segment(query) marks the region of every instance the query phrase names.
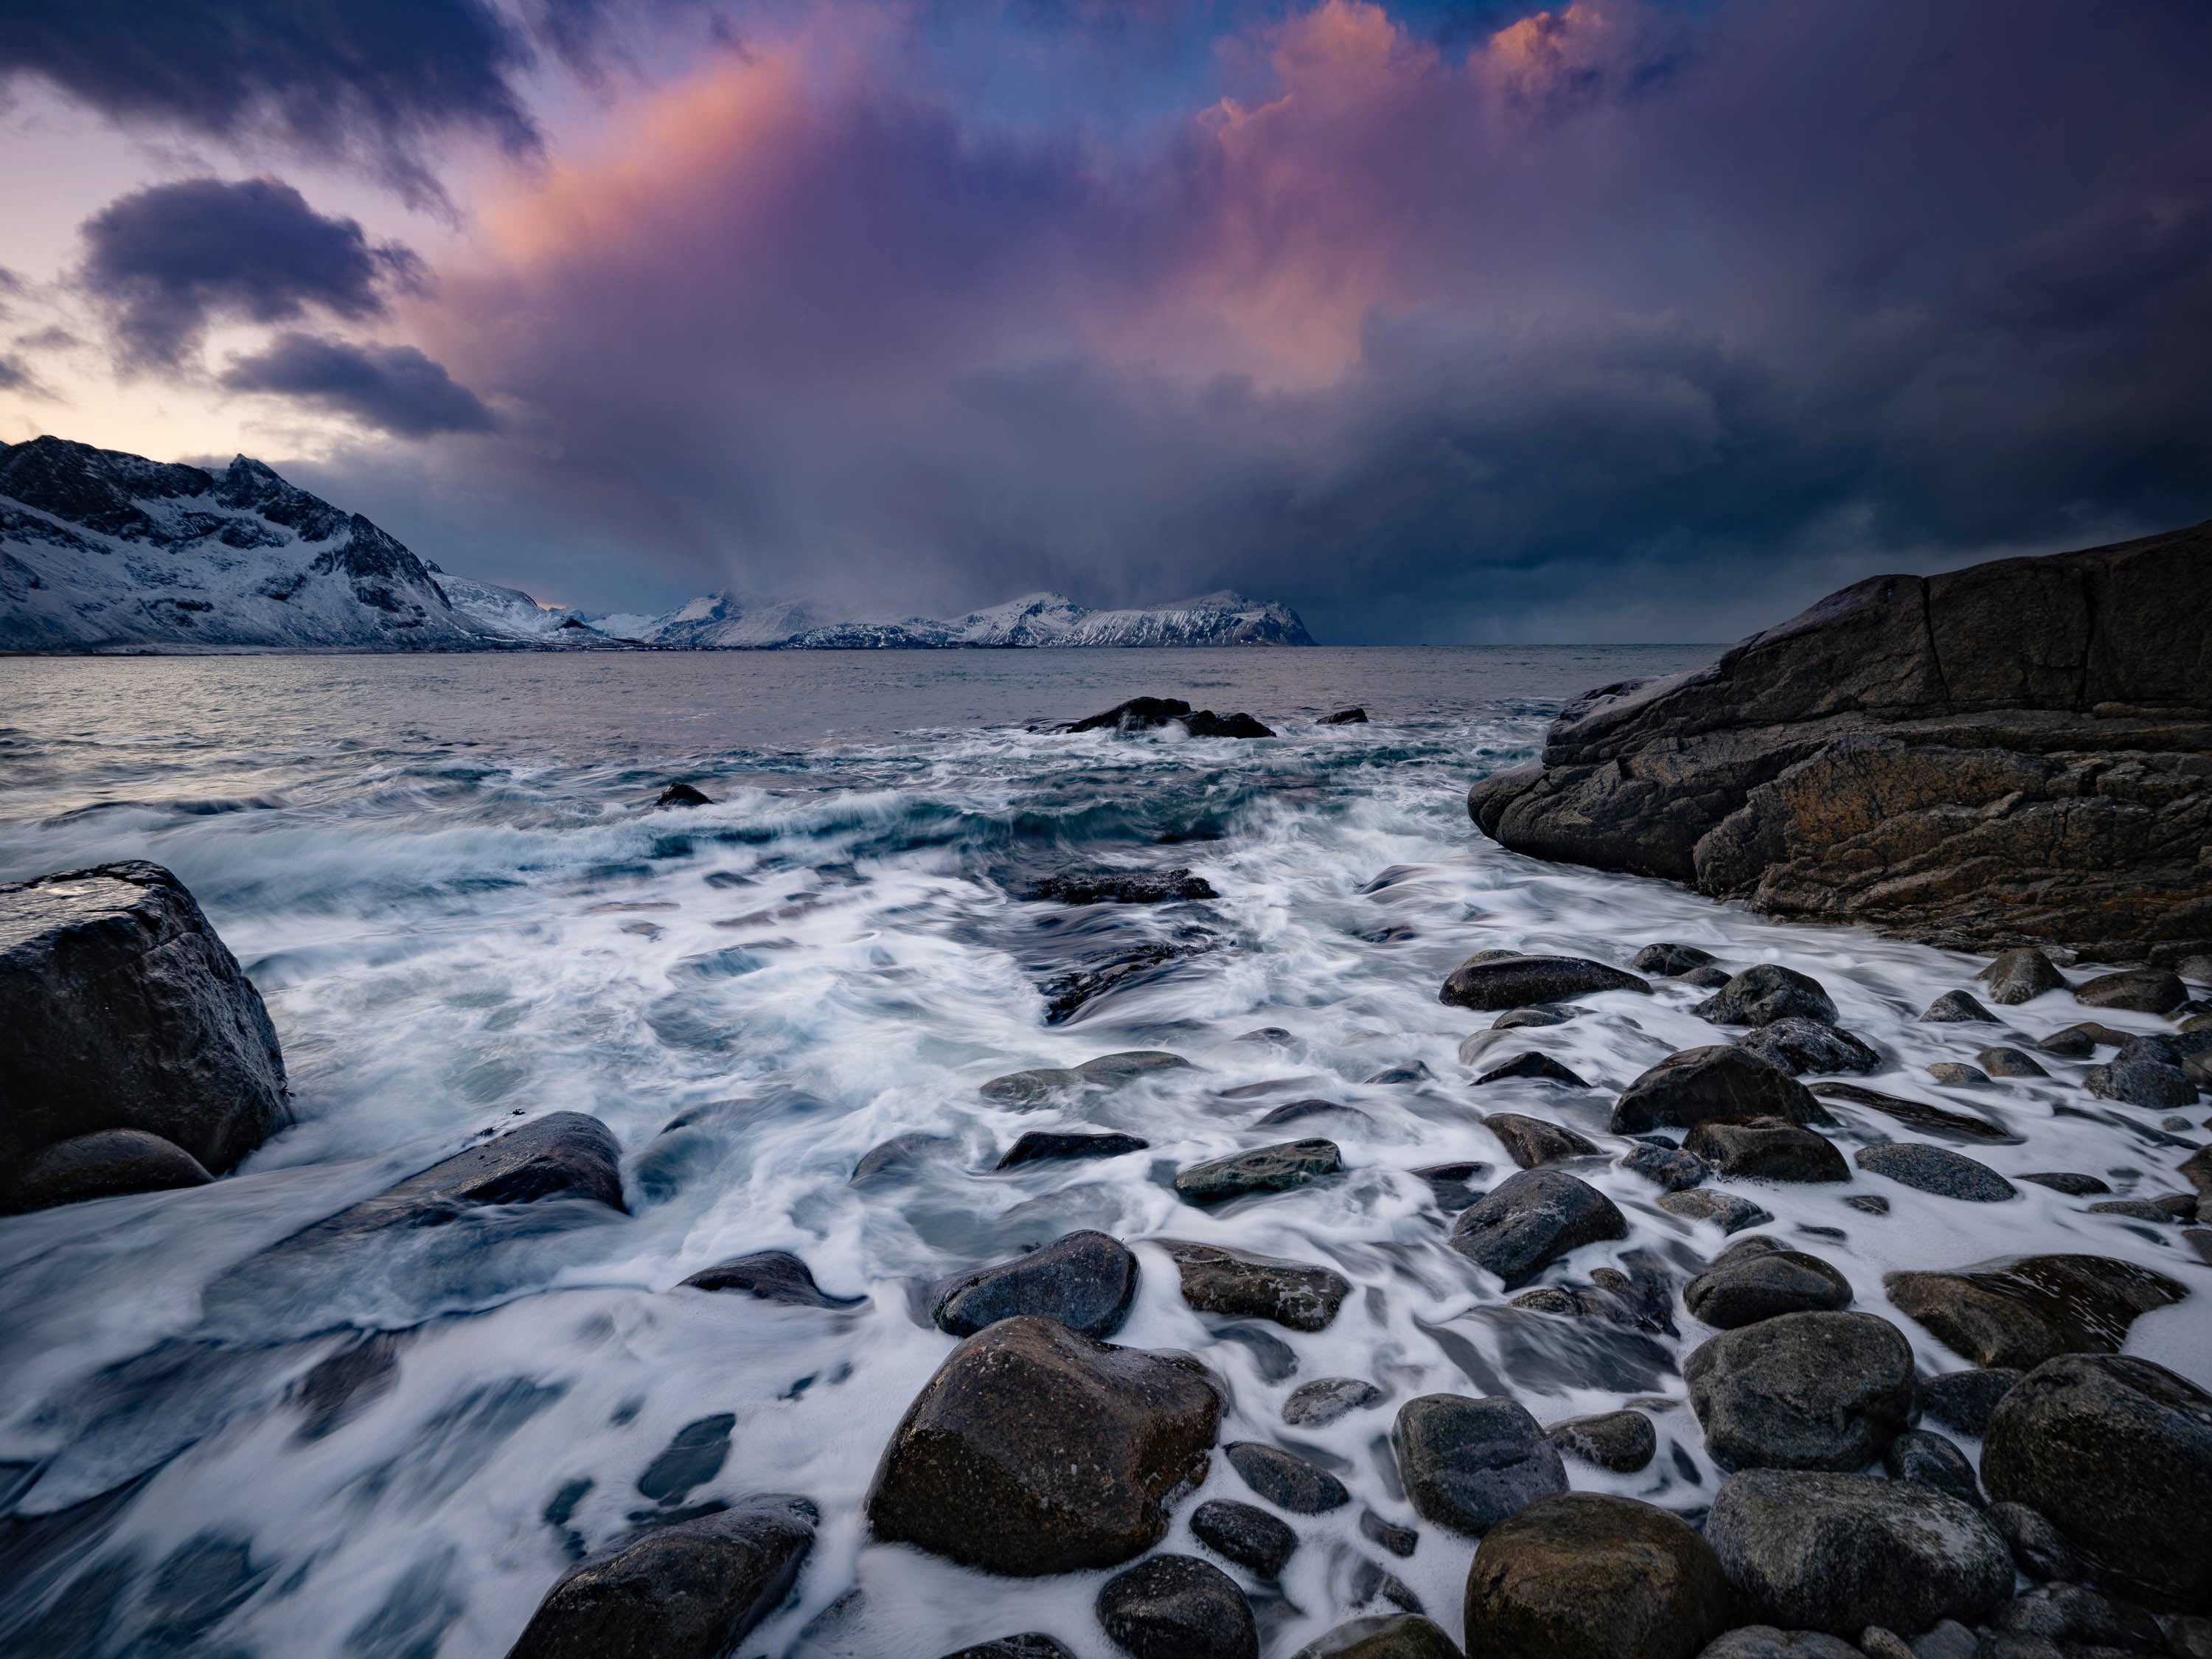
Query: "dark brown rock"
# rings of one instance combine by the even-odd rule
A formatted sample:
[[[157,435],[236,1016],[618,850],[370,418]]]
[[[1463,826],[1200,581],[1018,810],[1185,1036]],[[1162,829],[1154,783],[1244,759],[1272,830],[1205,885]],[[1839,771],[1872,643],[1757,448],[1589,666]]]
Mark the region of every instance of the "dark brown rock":
[[[994,1167],[1001,1171],[1033,1163],[1114,1158],[1148,1148],[1149,1143],[1136,1136],[1118,1133],[1090,1133],[1032,1131],[1023,1133]]]
[[[1721,1175],[1733,1178],[1801,1182],[1848,1182],[1850,1173],[1840,1151],[1829,1139],[1800,1123],[1777,1116],[1740,1122],[1705,1122],[1696,1125],[1684,1140],[1684,1148],[1703,1159]]]
[[[1674,1515],[1636,1499],[1589,1492],[1571,1492],[1535,1499],[1486,1533],[1467,1578],[1464,1617],[1467,1645],[1471,1654],[1523,1656],[1527,1659],[1693,1659],[1729,1623],[1730,1592],[1718,1557],[1696,1529]]]
[[[1704,1188],[1665,1194],[1657,1201],[1660,1208],[1688,1219],[1709,1221],[1720,1227],[1724,1234],[1732,1234],[1746,1227],[1764,1224],[1773,1220],[1772,1215],[1748,1199],[1739,1194]]]
[[[1609,991],[1650,992],[1650,983],[1638,976],[1586,958],[1511,955],[1497,956],[1486,952],[1468,959],[1447,977],[1438,998],[1445,1004],[1479,1011],[1508,1010]]]
[[[2026,1374],[2022,1370],[2007,1367],[1979,1367],[1923,1378],[1919,1384],[1918,1400],[1925,1418],[1978,1438],[1984,1434],[1996,1406]]]
[[[713,805],[712,799],[691,784],[678,781],[669,783],[657,798],[654,804],[657,808],[690,808]]]
[[[1139,1281],[1140,1271],[1133,1255],[1109,1236],[1091,1230],[1070,1234],[1019,1257],[951,1278],[938,1288],[930,1312],[933,1322],[952,1335],[970,1336],[997,1321],[1020,1314],[1048,1317],[1086,1336],[1102,1340],[1115,1334],[1126,1317]]]
[[[1717,964],[1716,957],[1700,948],[1682,944],[1661,942],[1648,945],[1640,950],[1631,964],[1638,972],[1668,977],[1674,977]]]
[[[1778,915],[1869,924],[1890,933],[1967,949],[2060,941],[2101,960],[2177,960],[2212,945],[2212,910],[2197,850],[2212,841],[2212,799],[2203,763],[2212,743],[2212,526],[2078,553],[2003,560],[1929,578],[1878,576],[1844,589],[1694,672],[1594,692],[1571,704],[1548,732],[1541,763],[1483,779],[1469,793],[1469,811],[1482,830],[1520,853],[1675,879]]]
[[[1884,1285],[1893,1306],[1976,1365],[2030,1370],[2060,1354],[2116,1352],[2135,1317],[2185,1297],[2185,1287],[2164,1275],[2130,1263],[2087,1255],[2045,1255],[1951,1272],[1898,1272],[1884,1275]]]
[[[1741,1046],[1714,1045],[1680,1051],[1644,1072],[1621,1094],[1611,1116],[1611,1131],[1622,1134],[1643,1133],[1663,1126],[1687,1128],[1706,1121],[1746,1122],[1756,1118],[1781,1118],[1802,1124],[1832,1121],[1811,1092],[1786,1072]]]
[[[97,1131],[48,1146],[32,1154],[0,1191],[0,1211],[21,1212],[111,1196],[206,1185],[214,1178],[190,1152],[156,1135],[134,1128]]]
[[[1268,1320],[1298,1331],[1326,1329],[1351,1290],[1350,1281],[1331,1269],[1169,1237],[1156,1241],[1179,1266],[1182,1296],[1189,1305],[1202,1311]]]
[[[1954,1139],[1997,1144],[2016,1144],[2021,1138],[1997,1121],[1914,1099],[1892,1096],[1859,1085],[1838,1082],[1820,1082],[1810,1086],[1820,1099],[1866,1107],[1914,1128]]]
[[[907,1543],[985,1571],[1023,1577],[1111,1565],[1144,1553],[1164,1536],[1172,1497],[1205,1475],[1222,1406],[1218,1383],[1192,1359],[1100,1344],[1042,1317],[1017,1316],[990,1326],[954,1351],[908,1408],[885,1450],[867,1501],[868,1521],[878,1539]]]
[[[1977,1062],[1993,1078],[2046,1078],[2049,1073],[2030,1055],[2015,1047],[1999,1045],[1983,1049],[1976,1056]]]
[[[1571,1069],[1548,1056],[1534,1053],[1519,1055],[1485,1073],[1475,1080],[1475,1087],[1516,1079],[1557,1082],[1576,1088],[1588,1088],[1588,1083]]]
[[[1634,1146],[1620,1159],[1620,1165],[1662,1188],[1666,1193],[1680,1193],[1698,1185],[1711,1173],[1703,1159],[1676,1146],[1646,1142]]]
[[[1335,1628],[1296,1655],[1294,1659],[1461,1659],[1460,1650],[1446,1634],[1429,1620],[1416,1614],[1402,1613],[1353,1620]]]
[[[134,860],[0,885],[0,1188],[14,1182],[33,1155],[58,1143],[107,1130],[139,1130],[181,1149],[206,1170],[220,1175],[292,1121],[282,1055],[262,1000],[180,881],[161,866]]]
[[[1597,1155],[1600,1148],[1577,1132],[1550,1121],[1511,1113],[1492,1113],[1484,1117],[1483,1125],[1499,1139],[1515,1163],[1524,1170],[1570,1158]]]
[[[1953,990],[1936,998],[1919,1017],[1923,1023],[1948,1024],[1996,1024],[1996,1017],[1969,994],[1961,990]]]
[[[1371,1406],[1382,1401],[1383,1392],[1371,1382],[1352,1377],[1327,1377],[1306,1382],[1291,1393],[1281,1411],[1282,1421],[1293,1426],[1320,1427],[1337,1420],[1353,1411]]]

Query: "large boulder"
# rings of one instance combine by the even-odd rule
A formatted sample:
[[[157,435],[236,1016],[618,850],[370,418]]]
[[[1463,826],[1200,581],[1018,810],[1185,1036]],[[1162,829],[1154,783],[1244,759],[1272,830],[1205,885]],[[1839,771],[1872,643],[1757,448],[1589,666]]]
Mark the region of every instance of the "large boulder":
[[[2002,1006],[2017,1006],[2051,990],[2065,988],[2067,983],[2062,973],[2044,952],[2029,945],[2002,951],[1975,976],[1990,987],[1990,999]]]
[[[1705,1530],[1729,1580],[1753,1612],[1777,1625],[1855,1637],[1871,1625],[1911,1633],[1925,1631],[1942,1619],[1978,1623],[2010,1595],[2014,1572],[2006,1542],[1977,1508],[1919,1484],[1860,1474],[1758,1469],[1732,1474],[1717,1493]]]
[[[1409,1500],[1424,1518],[1467,1536],[1479,1537],[1533,1500],[1566,1491],[1568,1484],[1559,1454],[1527,1409],[1510,1399],[1431,1395],[1414,1398],[1401,1407],[1391,1432],[1391,1442]]]
[[[939,1286],[930,1310],[933,1322],[952,1335],[970,1336],[998,1320],[1018,1315],[1042,1315],[1091,1338],[1104,1339],[1120,1328],[1139,1286],[1140,1270],[1133,1255],[1107,1234],[1085,1230],[1013,1259],[952,1278]]]
[[[1713,1045],[1680,1051],[1640,1073],[1618,1099],[1609,1125],[1615,1134],[1639,1134],[1666,1126],[1686,1128],[1705,1121],[1741,1122],[1772,1115],[1799,1123],[1825,1123],[1832,1118],[1809,1091],[1786,1071],[1742,1046]]]
[[[1881,575],[1855,584],[1689,673],[1603,688],[1571,703],[1547,734],[1540,763],[1485,778],[1469,792],[1468,808],[1478,827],[1516,852],[1671,878],[1771,915],[1868,924],[1893,933],[1972,950],[2055,940],[2103,961],[2175,961],[2212,947],[2212,902],[2197,856],[2212,830],[2212,524],[2075,554],[2002,560],[1929,578]]]
[[[1508,1010],[1562,1000],[1606,991],[1650,992],[1650,983],[1638,976],[1586,958],[1481,952],[1463,963],[1446,978],[1438,1000],[1448,1005],[1479,1011]]]
[[[1521,1171],[1460,1212],[1449,1237],[1452,1248],[1502,1279],[1509,1290],[1524,1285],[1552,1261],[1587,1243],[1627,1237],[1626,1220],[1610,1199],[1578,1178],[1556,1168],[1544,1167]]]
[[[56,1143],[109,1130],[140,1130],[179,1147],[208,1171],[221,1175],[292,1120],[278,1042],[260,997],[181,882],[159,865],[127,861],[0,885],[0,1188],[12,1184],[34,1154]]]
[[[956,1349],[910,1406],[885,1449],[866,1506],[875,1534],[993,1572],[1026,1577],[1112,1565],[1144,1553],[1166,1534],[1169,1502],[1206,1474],[1222,1407],[1218,1382],[1188,1356],[1152,1353],[1099,1343],[1045,1318],[1024,1315],[994,1323]]]
[[[720,1659],[788,1596],[813,1542],[816,1510],[805,1499],[769,1496],[636,1534],[574,1567],[550,1589],[510,1651],[507,1659]]]
[[[1715,1336],[1692,1352],[1682,1364],[1691,1402],[1714,1461],[1725,1469],[1756,1468],[1833,1471],[1857,1470],[1880,1455],[1893,1437],[1909,1425],[1914,1404],[1914,1368],[1910,1344],[1895,1327],[1872,1315],[1847,1311],[1808,1311],[1778,1316]]]
[[[1900,1271],[1884,1275],[1884,1286],[1893,1306],[1976,1366],[2030,1370],[2063,1353],[2116,1353],[2136,1317],[2186,1297],[2186,1287],[2165,1275],[2130,1262],[2084,1255],[2045,1255],[1948,1272]]]
[[[1981,1475],[1993,1499],[2025,1505],[2048,1518],[2117,1590],[2157,1610],[2201,1613],[2212,1609],[2212,1395],[2152,1361],[2125,1355],[2066,1355],[2043,1363],[2003,1398],[1991,1415],[1983,1449]]]
[[[1464,1628],[1469,1654],[1517,1656],[1519,1659],[1693,1659],[1729,1623],[1730,1592],[1720,1560],[1698,1530],[1674,1515],[1637,1499],[1588,1492],[1570,1492],[1534,1499],[1485,1534],[1469,1571],[1465,1591]]]

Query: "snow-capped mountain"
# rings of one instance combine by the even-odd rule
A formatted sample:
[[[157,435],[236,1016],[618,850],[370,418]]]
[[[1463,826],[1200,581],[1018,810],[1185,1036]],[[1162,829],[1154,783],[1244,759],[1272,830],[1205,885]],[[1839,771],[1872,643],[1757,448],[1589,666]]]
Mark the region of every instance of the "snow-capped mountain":
[[[1222,592],[1152,608],[1094,611],[1060,594],[1031,594],[954,619],[830,620],[804,602],[746,599],[725,591],[701,597],[662,617],[612,616],[593,619],[603,632],[656,644],[706,649],[798,649],[1132,647],[1224,645],[1311,645],[1312,640],[1297,614],[1287,606]]]
[[[48,437],[0,447],[0,650],[471,649],[611,642],[572,612],[545,611],[519,591],[447,577],[362,515],[348,514],[287,483],[264,464],[239,456],[222,475]]]

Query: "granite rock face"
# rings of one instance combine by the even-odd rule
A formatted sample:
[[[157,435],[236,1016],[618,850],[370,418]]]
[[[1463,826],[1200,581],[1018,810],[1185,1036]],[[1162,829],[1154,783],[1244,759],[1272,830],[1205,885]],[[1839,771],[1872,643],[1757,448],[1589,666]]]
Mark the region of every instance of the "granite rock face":
[[[1993,949],[2055,940],[2100,961],[2176,963],[2212,945],[2212,896],[2199,855],[2212,830],[2212,524],[2074,554],[2002,560],[1933,577],[1881,576],[1854,584],[1687,674],[1605,687],[1571,703],[1548,734],[1540,763],[1483,779],[1469,792],[1469,812],[1481,830],[1516,852],[1674,879],[1775,915],[1859,924],[1953,948]]]
[[[221,1175],[292,1120],[277,1039],[260,997],[182,884],[162,866],[137,860],[0,886],[0,1185],[9,1184],[35,1154],[57,1143],[108,1130],[140,1130],[179,1148],[210,1172]]]

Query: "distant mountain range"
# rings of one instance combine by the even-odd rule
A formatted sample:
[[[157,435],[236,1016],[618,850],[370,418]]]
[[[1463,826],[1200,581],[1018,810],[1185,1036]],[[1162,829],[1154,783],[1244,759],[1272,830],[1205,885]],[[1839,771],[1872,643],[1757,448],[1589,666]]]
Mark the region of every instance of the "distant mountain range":
[[[92,651],[958,648],[1313,644],[1291,609],[1223,592],[1152,609],[1091,611],[1059,594],[1034,594],[955,619],[851,620],[826,614],[802,602],[748,599],[721,591],[659,616],[586,614],[539,605],[526,592],[447,574],[372,523],[289,484],[265,465],[240,455],[221,474],[48,437],[0,447],[0,651]]]

